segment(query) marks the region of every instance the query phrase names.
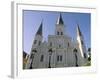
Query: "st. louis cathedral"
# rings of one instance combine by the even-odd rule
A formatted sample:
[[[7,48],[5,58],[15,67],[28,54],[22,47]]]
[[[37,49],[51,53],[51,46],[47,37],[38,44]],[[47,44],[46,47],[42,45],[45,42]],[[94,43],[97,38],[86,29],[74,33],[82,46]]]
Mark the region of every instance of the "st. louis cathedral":
[[[68,35],[66,35],[64,31],[65,31],[64,28],[65,30],[64,22],[62,18],[61,13],[57,20],[55,28],[55,34],[53,35],[48,35],[48,41],[43,41],[43,35],[42,30],[43,24],[41,23],[38,30],[35,35],[35,36],[31,50],[29,57],[29,58],[26,65],[26,69],[30,69],[43,68],[51,68],[68,67],[73,67],[84,66],[85,63],[87,63],[87,52],[86,47],[84,42],[84,38],[80,30],[79,25],[78,23],[77,25],[77,29],[76,27],[77,32],[76,35],[77,33],[77,38],[76,38],[77,40],[76,41],[72,41],[72,38]]]

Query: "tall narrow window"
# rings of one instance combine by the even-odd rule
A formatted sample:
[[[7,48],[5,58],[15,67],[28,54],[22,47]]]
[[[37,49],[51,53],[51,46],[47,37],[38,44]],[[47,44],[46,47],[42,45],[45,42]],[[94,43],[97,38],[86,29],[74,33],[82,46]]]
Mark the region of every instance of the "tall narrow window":
[[[59,32],[57,32],[57,35],[59,35]]]
[[[57,61],[62,61],[62,55],[58,55],[57,57]]]
[[[59,48],[61,48],[61,45],[59,45]]]
[[[69,41],[68,43],[68,48],[69,46]]]
[[[86,58],[86,53],[84,53],[84,58]]]
[[[38,45],[42,44],[41,43],[41,41],[39,41]]]
[[[61,32],[61,35],[63,35],[63,32]]]
[[[38,43],[37,42],[37,40],[34,40],[34,44]]]
[[[62,61],[62,55],[60,55],[60,61]]]
[[[52,42],[50,42],[50,46],[52,46]]]
[[[83,46],[83,41],[81,39],[81,43]]]
[[[41,55],[40,61],[43,62],[44,57],[45,56]]]
[[[57,56],[57,61],[59,61],[59,56]]]

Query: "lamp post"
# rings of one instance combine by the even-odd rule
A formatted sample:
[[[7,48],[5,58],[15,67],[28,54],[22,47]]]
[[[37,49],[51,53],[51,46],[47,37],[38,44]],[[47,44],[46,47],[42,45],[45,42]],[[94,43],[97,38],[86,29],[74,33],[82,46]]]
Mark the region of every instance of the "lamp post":
[[[77,49],[75,48],[73,52],[75,53],[75,60],[76,58],[75,63],[76,67],[78,67],[77,59],[78,61],[77,56],[78,55],[76,55],[77,53]]]
[[[32,69],[33,58],[30,65],[30,68],[28,69]]]
[[[34,57],[34,55],[37,51],[36,50],[32,50],[33,53],[32,53],[30,57],[31,59],[30,69],[34,68],[32,66],[32,65]]]
[[[49,64],[48,68],[51,68],[51,56],[53,51],[51,50],[53,49],[49,49],[48,53],[49,51]]]

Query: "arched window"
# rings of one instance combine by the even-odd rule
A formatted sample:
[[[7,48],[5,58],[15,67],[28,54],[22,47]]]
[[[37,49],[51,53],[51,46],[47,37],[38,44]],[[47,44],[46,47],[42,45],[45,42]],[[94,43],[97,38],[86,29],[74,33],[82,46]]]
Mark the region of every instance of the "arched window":
[[[59,56],[57,56],[57,61],[59,61]]]
[[[62,61],[62,55],[60,55],[60,61]]]
[[[59,35],[59,32],[57,32],[57,35]]]
[[[63,35],[63,32],[61,32],[61,35]]]
[[[81,43],[83,46],[83,41],[81,39]]]
[[[41,43],[41,41],[39,41],[38,45],[42,44]]]
[[[62,61],[62,55],[58,55],[57,57],[57,61]]]
[[[61,45],[59,43],[59,48],[61,48]]]
[[[68,48],[69,46],[69,41],[68,43]]]
[[[34,40],[34,44],[38,43],[37,42],[37,40]]]
[[[44,56],[45,55],[41,55],[40,61],[43,62]]]
[[[50,46],[52,46],[52,42],[50,42]]]
[[[84,53],[84,58],[86,58],[86,53]]]

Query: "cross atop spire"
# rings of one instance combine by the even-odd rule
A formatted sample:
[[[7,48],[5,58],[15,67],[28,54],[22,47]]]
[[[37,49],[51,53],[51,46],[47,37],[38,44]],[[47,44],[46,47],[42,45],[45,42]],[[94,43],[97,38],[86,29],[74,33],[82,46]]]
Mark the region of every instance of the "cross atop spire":
[[[63,24],[64,23],[60,12],[60,16],[58,17],[57,24]]]
[[[42,35],[42,23],[41,21],[40,27],[39,27],[37,32],[36,35]]]
[[[79,24],[77,24],[77,35],[82,36],[82,34],[79,27]]]

